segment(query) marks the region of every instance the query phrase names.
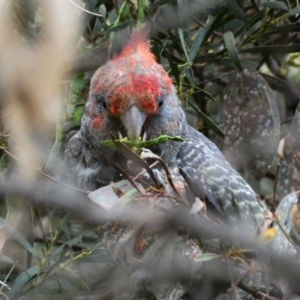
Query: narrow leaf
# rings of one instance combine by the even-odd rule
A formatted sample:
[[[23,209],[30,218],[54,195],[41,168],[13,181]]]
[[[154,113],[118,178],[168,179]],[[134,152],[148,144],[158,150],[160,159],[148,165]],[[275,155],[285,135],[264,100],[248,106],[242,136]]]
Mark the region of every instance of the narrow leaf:
[[[195,57],[201,46],[204,39],[205,35],[207,32],[207,30],[203,28],[200,28],[198,32],[195,40],[193,44],[192,45],[189,55],[189,61],[193,61],[193,60]]]
[[[178,28],[178,32],[182,47],[187,60],[188,62],[189,60],[189,59],[186,48],[184,37],[182,28]]]
[[[74,78],[72,84],[71,89],[69,93],[68,99],[67,110],[68,118],[72,118],[74,116],[75,110],[75,106],[76,104],[79,100],[81,96],[82,91],[84,86],[84,73],[78,73],[74,75]]]
[[[109,28],[106,32],[107,34],[110,33],[116,32],[122,29],[124,29],[128,27],[131,23],[131,21],[128,21],[121,24],[115,25],[114,25],[110,27]]]
[[[213,22],[213,18],[210,16],[208,16],[207,20],[203,28],[200,28],[192,45],[189,55],[189,61],[193,61],[203,42],[206,34],[211,26]]]
[[[261,37],[273,34],[290,33],[295,32],[299,32],[300,30],[300,23],[297,23],[293,24],[281,26],[270,28],[271,29],[265,32],[261,35],[258,37],[262,38]]]
[[[290,11],[289,14],[290,15],[292,16],[300,13],[300,5],[298,5]]]
[[[231,58],[217,58],[214,56],[197,56],[194,61],[194,63],[201,63],[214,64],[229,67],[227,66],[234,67],[235,67],[235,65]],[[243,64],[244,67],[254,67],[258,64],[252,61],[242,60],[241,60]]]
[[[224,41],[229,53],[230,57],[233,61],[237,69],[241,72],[243,72],[243,70],[238,52],[235,46],[235,40],[234,36],[230,30],[223,35]]]
[[[25,249],[31,253],[36,257],[39,259],[39,258],[33,247],[31,245],[25,238],[24,236],[23,236],[14,228],[5,220],[1,217],[0,218],[0,225],[2,225],[5,233],[6,233],[7,236],[11,236],[13,238],[22,245]]]
[[[53,258],[58,255],[61,254],[64,249],[65,246],[68,246],[68,248],[72,248],[75,245],[82,242],[82,236],[80,235],[66,242],[57,248],[52,251],[50,257]]]
[[[177,84],[179,84],[180,80],[179,75],[178,64],[174,62],[173,61],[171,57],[167,51],[165,51],[165,53],[167,57],[170,67],[172,71],[172,73],[175,78]]]
[[[236,1],[237,0],[230,0],[232,1],[228,1],[228,7],[231,13],[239,19],[245,23],[247,23],[247,17],[244,11],[243,10]]]
[[[156,2],[149,7],[149,10],[153,10],[163,5],[173,2],[177,1],[175,0],[160,0]]]
[[[34,276],[36,276],[39,271],[39,267],[38,266],[34,266],[19,275],[14,281],[10,291],[7,294],[8,297],[12,299]]]
[[[224,22],[224,17],[228,10],[227,8],[223,8],[219,13],[212,21],[212,23],[209,29],[208,30],[203,42],[204,43],[213,33],[216,30],[221,26],[222,26],[223,20]],[[231,20],[235,17],[231,16],[230,15],[230,20]]]
[[[194,261],[199,262],[209,261],[214,259],[222,257],[220,256],[222,255],[211,253],[203,253],[205,254],[201,254],[194,257]]]
[[[144,21],[145,16],[144,15],[144,9],[146,8],[147,2],[146,0],[139,0],[138,3],[138,16],[137,27],[140,27]]]
[[[251,48],[244,49],[240,50],[240,53],[258,53],[263,55],[267,54],[280,53],[291,53],[300,52],[300,44],[295,44],[293,45],[287,45],[267,46],[263,46]]]
[[[224,132],[219,128],[217,124],[216,124],[206,115],[194,104],[190,101],[187,102],[191,105],[191,106],[200,116],[203,120],[209,127],[211,129],[218,135],[221,137],[224,137]]]
[[[279,9],[287,11],[289,10],[286,4],[282,1],[274,1],[272,2],[266,2],[259,4],[260,6],[273,8],[275,9]]]
[[[215,98],[209,93],[203,89],[202,89],[198,92],[202,93],[209,98],[215,102],[217,102]]]
[[[261,20],[263,19],[263,16],[257,5],[256,0],[250,0],[253,6],[256,10],[258,14],[259,15]]]

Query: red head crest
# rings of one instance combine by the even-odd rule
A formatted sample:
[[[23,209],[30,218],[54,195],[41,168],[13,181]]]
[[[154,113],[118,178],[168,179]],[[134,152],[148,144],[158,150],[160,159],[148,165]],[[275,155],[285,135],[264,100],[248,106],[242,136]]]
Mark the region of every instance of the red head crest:
[[[132,33],[131,38],[127,44],[126,44],[121,52],[114,60],[115,61],[119,61],[117,60],[123,59],[129,56],[134,55],[142,57],[148,62],[146,63],[156,63],[156,61],[154,55],[150,51],[151,46],[149,41],[146,39],[148,32],[148,28],[145,24],[138,30],[136,30]]]
[[[161,96],[171,93],[172,82],[168,75],[161,65],[157,64],[154,56],[150,50],[150,43],[146,38],[148,31],[148,27],[144,25],[139,29],[134,31],[129,41],[124,47],[119,55],[102,67],[97,70],[92,79],[91,88],[92,92],[104,94],[108,100],[110,112],[116,116],[122,113],[130,106],[134,104],[147,114],[152,114],[156,112],[157,108],[157,99]]]

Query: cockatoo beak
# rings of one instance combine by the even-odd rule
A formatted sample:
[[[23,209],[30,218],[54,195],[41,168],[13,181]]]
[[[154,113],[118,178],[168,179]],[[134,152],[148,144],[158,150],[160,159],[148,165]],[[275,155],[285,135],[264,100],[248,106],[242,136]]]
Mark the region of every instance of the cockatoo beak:
[[[125,112],[120,116],[121,120],[127,131],[129,140],[133,142],[137,142],[141,134],[142,126],[143,126],[146,119],[147,115],[139,110],[135,105],[133,105]]]

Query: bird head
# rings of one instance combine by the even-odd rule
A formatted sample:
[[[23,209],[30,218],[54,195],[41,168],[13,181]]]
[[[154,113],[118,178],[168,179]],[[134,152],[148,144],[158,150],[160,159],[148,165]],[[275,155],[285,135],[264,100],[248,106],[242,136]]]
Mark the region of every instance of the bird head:
[[[174,135],[181,135],[180,120],[183,114],[171,79],[161,65],[157,63],[154,56],[150,50],[150,43],[146,38],[148,30],[146,26],[142,26],[140,29],[135,31],[119,55],[98,69],[92,77],[89,98],[86,108],[86,112],[90,118],[89,126],[95,135],[104,133],[109,138],[110,133],[114,134],[118,132],[128,137],[133,142],[137,141],[142,135],[148,138],[155,138],[163,134]]]

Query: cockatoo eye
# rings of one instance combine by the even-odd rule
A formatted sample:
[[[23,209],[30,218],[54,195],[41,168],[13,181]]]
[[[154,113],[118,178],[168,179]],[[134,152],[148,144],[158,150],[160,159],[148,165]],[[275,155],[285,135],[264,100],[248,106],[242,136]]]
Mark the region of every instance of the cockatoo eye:
[[[105,101],[104,102],[103,100],[102,105],[105,110],[107,109],[107,105]]]
[[[164,98],[162,97],[161,96],[158,100],[158,107],[161,108],[163,106],[164,102]]]
[[[105,110],[107,110],[107,106],[106,99],[104,97],[100,96],[96,98],[96,100],[99,106],[103,108]]]

